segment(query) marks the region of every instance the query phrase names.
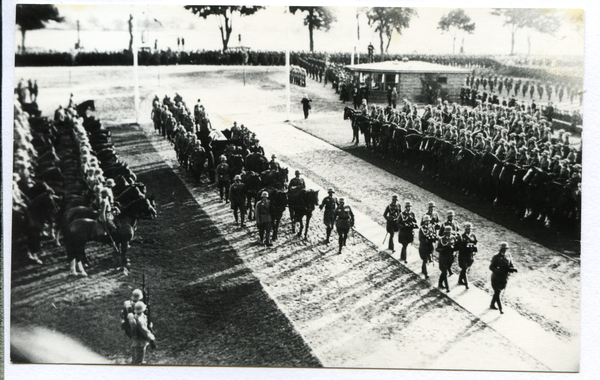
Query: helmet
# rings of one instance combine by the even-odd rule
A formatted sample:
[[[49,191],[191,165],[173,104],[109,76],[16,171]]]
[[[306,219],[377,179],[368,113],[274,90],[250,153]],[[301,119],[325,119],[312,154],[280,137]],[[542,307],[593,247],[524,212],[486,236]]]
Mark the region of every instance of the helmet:
[[[220,159],[221,163],[222,162],[228,161],[227,160],[226,156],[221,156]]]
[[[135,313],[141,313],[145,311],[146,309],[146,305],[141,301],[139,301],[135,303],[134,308]]]
[[[406,201],[405,203],[405,207],[412,206],[411,202],[410,201]]]
[[[431,221],[431,217],[428,215],[424,215],[422,220],[423,222],[426,221]]]
[[[394,194],[392,195],[392,199],[398,199],[398,195]]]
[[[330,187],[327,191],[329,192],[327,193],[335,193],[334,189]]]
[[[132,293],[132,300],[136,301],[136,302],[141,300],[142,298],[143,300],[143,294],[141,290],[139,289],[135,289]]]
[[[234,176],[234,181],[239,180],[241,180],[241,176],[239,174]]]
[[[435,203],[436,202],[430,201],[428,204],[429,207],[434,207],[436,206]]]
[[[271,157],[272,159],[276,158],[276,155],[274,154],[273,153]]]
[[[298,170],[296,170],[295,173],[296,175],[300,175],[302,173]]]
[[[499,246],[501,248],[509,248],[508,243],[506,242],[501,242]]]
[[[454,216],[455,214],[453,210],[449,210],[447,213],[447,216]]]
[[[468,222],[467,222],[465,223],[464,224],[464,228],[470,228],[472,227],[472,223]]]
[[[261,195],[261,197],[267,197],[268,199],[269,195],[268,192],[264,191],[263,191]]]
[[[115,183],[113,179],[107,179],[106,183],[105,184],[106,187],[112,187],[116,184]]]

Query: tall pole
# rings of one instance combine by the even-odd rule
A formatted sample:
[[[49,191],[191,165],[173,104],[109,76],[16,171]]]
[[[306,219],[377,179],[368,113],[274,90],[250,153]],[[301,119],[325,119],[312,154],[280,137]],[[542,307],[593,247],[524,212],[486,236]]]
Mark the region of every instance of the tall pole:
[[[355,51],[357,55],[357,64],[360,64],[360,56],[359,52],[360,46],[360,36],[359,17],[359,9],[357,6],[356,20],[357,18],[357,39],[356,46],[359,48],[355,48]]]
[[[139,123],[139,108],[140,104],[139,93],[139,87],[138,64],[138,44],[136,20],[134,14],[133,9],[131,14],[132,18],[132,33],[133,37],[132,44],[133,64],[134,86],[134,96],[135,120],[138,125]]]
[[[289,22],[286,22],[286,67],[286,75],[285,79],[286,83],[286,121],[290,121],[290,100],[291,96],[290,94],[291,90],[290,85],[290,60],[289,37]],[[287,15],[287,9],[285,12]]]

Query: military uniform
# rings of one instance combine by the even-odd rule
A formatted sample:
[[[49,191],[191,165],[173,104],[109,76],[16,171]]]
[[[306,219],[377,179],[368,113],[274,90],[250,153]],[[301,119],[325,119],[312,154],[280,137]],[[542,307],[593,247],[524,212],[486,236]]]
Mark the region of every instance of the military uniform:
[[[350,205],[340,204],[334,213],[334,219],[339,237],[339,254],[341,254],[342,247],[346,245],[347,237],[350,229],[354,224],[354,216]]]
[[[401,255],[400,260],[406,263],[407,261],[407,248],[409,244],[413,242],[414,238],[414,228],[418,228],[415,215],[412,211],[406,210],[401,213],[399,224],[398,242],[402,245]]]
[[[236,181],[230,186],[230,191],[229,198],[231,202],[231,208],[233,211],[236,224],[238,221],[238,209],[240,214],[241,220],[241,226],[244,227],[245,218],[246,210],[246,196],[247,190],[245,184],[240,181]]]
[[[459,285],[465,285],[468,290],[468,282],[466,274],[468,270],[472,265],[474,261],[474,256],[477,251],[477,240],[476,236],[472,232],[468,234],[465,231],[460,237],[459,243],[458,258],[458,263],[461,270],[458,281]]]
[[[401,214],[401,205],[397,202],[391,202],[386,208],[383,215],[386,220],[386,230],[390,235],[388,247],[394,253],[394,238],[395,232],[397,232],[399,228],[398,224]]]
[[[492,272],[491,279],[491,283],[494,293],[490,308],[495,309],[497,304],[500,311],[502,314],[502,307],[500,299],[500,293],[506,287],[509,274],[517,271],[513,265],[511,257],[502,252],[502,249],[498,254],[494,255],[489,268]]]
[[[288,189],[296,188],[301,189],[305,189],[306,187],[305,182],[303,178],[299,178],[295,177],[296,178],[292,178],[289,184]]]
[[[222,201],[224,196],[227,203],[229,201],[229,195],[227,191],[229,187],[230,180],[229,171],[230,170],[229,165],[225,162],[223,162],[217,166],[216,171],[217,184],[219,189],[220,198]]]
[[[261,245],[264,241],[267,246],[271,245],[270,239],[271,229],[272,220],[270,212],[270,201],[267,199],[261,199],[256,205],[255,210],[256,224],[259,231],[259,237]]]
[[[155,337],[152,332],[148,328],[148,323],[146,315],[142,313],[137,313],[133,316],[135,323],[135,328],[132,328],[132,341],[131,345],[132,349],[132,364],[143,364],[147,347],[150,342],[154,343]]]
[[[432,262],[432,254],[434,249],[434,245],[438,238],[437,234],[434,227],[431,223],[426,224],[422,224],[419,230],[419,254],[422,261],[422,274],[424,274],[426,279],[428,278],[427,265],[428,263]]]
[[[323,223],[326,225],[326,229],[327,233],[326,243],[330,243],[329,242],[330,235],[333,228],[335,213],[335,211],[338,206],[338,201],[336,197],[331,194],[324,198],[319,208],[322,210],[324,209]]]

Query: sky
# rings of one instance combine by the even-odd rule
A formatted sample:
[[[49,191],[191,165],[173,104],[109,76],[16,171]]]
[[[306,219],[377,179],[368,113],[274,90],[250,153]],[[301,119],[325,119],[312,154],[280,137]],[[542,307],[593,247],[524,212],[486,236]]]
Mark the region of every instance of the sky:
[[[177,37],[184,37],[186,50],[219,50],[222,46],[217,17],[213,16],[203,19],[184,9],[182,5],[139,4],[133,5],[105,4],[101,5],[57,5],[61,15],[65,17],[65,23],[50,23],[46,29],[27,32],[26,46],[32,50],[70,51],[77,41],[76,22],[80,22],[80,43],[86,50],[115,51],[127,48],[129,43],[128,24],[129,15],[134,14],[137,18],[138,33],[143,34],[144,43],[153,47],[155,40],[160,49],[177,49]],[[240,17],[237,13],[233,18],[233,32],[229,47],[241,45],[237,36],[241,36],[241,44],[256,50],[285,50],[287,46],[293,51],[309,50],[309,37],[308,28],[302,24],[306,14],[291,15],[284,6],[269,6],[251,16]],[[315,51],[342,52],[352,51],[356,44],[360,53],[366,53],[368,44],[372,43],[379,53],[379,37],[368,24],[365,13],[366,7],[348,6],[331,6],[331,10],[337,19],[328,31],[316,31],[314,35]],[[444,54],[453,53],[452,36],[437,29],[440,18],[454,8],[416,8],[419,15],[411,20],[409,28],[402,30],[402,34],[394,33],[388,53],[409,53]],[[473,34],[464,36],[465,54],[510,54],[511,35],[508,28],[503,26],[503,17],[491,15],[491,8],[464,8],[476,26]],[[531,53],[538,56],[557,55],[583,56],[583,30],[578,30],[569,20],[563,10],[557,10],[558,15],[564,18],[560,30],[553,36],[533,32]],[[527,54],[527,30],[521,29],[515,35],[515,53]],[[15,45],[21,44],[21,37],[19,31],[15,35]],[[455,50],[459,51],[462,36],[458,35]],[[358,25],[361,39],[357,41],[357,9],[359,13]]]

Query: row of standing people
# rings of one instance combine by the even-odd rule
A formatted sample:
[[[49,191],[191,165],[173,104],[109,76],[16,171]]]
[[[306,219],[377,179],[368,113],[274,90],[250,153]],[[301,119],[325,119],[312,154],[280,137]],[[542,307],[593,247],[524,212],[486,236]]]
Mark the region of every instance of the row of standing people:
[[[414,231],[418,229],[419,254],[422,261],[421,271],[425,279],[429,278],[427,267],[433,260],[434,250],[438,255],[438,264],[440,271],[438,282],[438,287],[449,292],[448,277],[453,275],[452,268],[456,256],[460,270],[458,281],[458,285],[463,285],[469,290],[468,274],[478,251],[477,245],[478,241],[474,233],[472,224],[468,222],[463,224],[464,231],[462,231],[458,222],[454,219],[455,213],[451,210],[447,212],[445,221],[440,218],[434,202],[429,202],[427,211],[418,222],[410,201],[405,202],[403,211],[397,195],[393,195],[391,202],[386,208],[383,215],[386,220],[386,230],[389,237],[388,248],[391,252],[395,252],[394,237],[398,233],[398,242],[402,246],[401,250],[400,261],[407,263],[408,248],[414,240]],[[499,253],[493,257],[490,266],[492,273],[491,281],[494,294],[490,308],[502,310],[500,295],[501,291],[505,288],[509,274],[516,272],[510,254],[506,254],[508,243],[501,243]]]

